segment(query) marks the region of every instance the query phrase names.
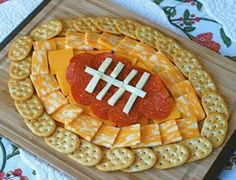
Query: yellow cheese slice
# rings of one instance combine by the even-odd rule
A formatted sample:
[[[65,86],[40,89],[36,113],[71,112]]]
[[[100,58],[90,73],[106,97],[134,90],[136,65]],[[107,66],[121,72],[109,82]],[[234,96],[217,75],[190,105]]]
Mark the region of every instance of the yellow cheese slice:
[[[48,114],[52,114],[56,111],[61,107],[67,104],[68,104],[68,102],[64,95],[58,90],[59,91],[52,92],[48,94],[45,96],[41,97],[41,99],[45,109]]]
[[[137,59],[142,61],[146,63],[151,56],[156,53],[156,50],[149,46],[143,43],[137,43],[136,45],[129,53],[130,56],[137,58]]]
[[[80,107],[75,105],[69,104],[66,105],[57,110],[52,116],[53,119],[57,121],[62,123],[67,124],[71,122],[79,116],[83,111],[84,110]]]
[[[103,124],[111,126],[116,126],[116,124],[110,121],[105,120],[100,118],[95,115],[91,109],[87,106],[87,114],[91,115],[90,116],[95,118],[101,121],[102,123],[103,121]]]
[[[167,87],[169,91],[171,91],[171,87],[176,83],[178,83],[184,81],[185,79],[183,75],[179,70],[177,67],[173,67],[175,68],[171,68],[167,70],[160,72],[159,74],[166,87]]]
[[[67,80],[66,75],[66,69],[59,69],[61,70],[57,70],[56,75],[57,80],[60,86],[61,90],[64,95],[68,95],[70,90],[70,85]]]
[[[89,51],[85,51],[88,53],[96,55],[97,54],[104,53],[108,52],[109,53],[112,51],[110,50],[93,50]]]
[[[178,98],[178,97],[189,93],[196,94],[194,89],[193,88],[192,83],[191,85],[190,81],[186,80],[175,84],[171,87],[171,91],[170,89],[172,95],[174,96],[172,97]]]
[[[113,148],[123,147],[127,147],[136,145],[140,143],[141,141],[140,124],[135,124],[133,125],[132,125],[120,128],[120,131],[117,137],[113,146]]]
[[[166,70],[173,68],[174,66],[169,59],[165,57],[162,53],[158,51],[159,52],[157,52],[151,56],[149,57],[148,61],[150,65],[152,68],[152,70],[158,73],[163,71]]]
[[[71,48],[81,50],[91,50],[94,48],[90,46],[85,44],[85,35],[84,33],[72,32],[67,32],[66,35],[65,46],[66,50],[67,48]]]
[[[138,123],[142,126],[150,124],[149,123],[149,119],[147,117],[143,116],[142,115],[139,119],[138,117]]]
[[[91,32],[86,32],[85,35],[85,44],[99,50],[103,50],[107,48],[102,45],[98,43],[98,40],[101,35],[102,34]]]
[[[105,32],[99,37],[98,42],[100,44],[106,48],[110,50],[113,50],[115,47],[123,38],[124,37],[116,35],[109,33]]]
[[[115,52],[120,53],[129,54],[132,49],[135,48],[137,43],[138,43],[137,41],[126,36],[126,37],[123,38],[117,45],[114,49]]]
[[[54,75],[57,71],[62,69],[66,69],[69,64],[72,57],[74,56],[73,49],[66,49],[62,50],[50,51],[48,53],[48,57],[50,69],[50,73]]]
[[[52,39],[48,40],[43,40],[35,41],[33,44],[35,52],[36,51],[45,50],[47,51],[56,50],[56,44],[54,40],[55,39]]]
[[[100,127],[101,127],[102,123],[102,122],[85,114],[81,114],[78,118],[74,120],[70,123],[69,124],[65,124],[65,128],[77,134],[83,138],[88,141],[91,141],[92,139],[95,135]]]
[[[205,115],[205,113],[202,107],[198,98],[195,94],[189,93],[187,94],[186,94],[177,98],[176,100],[176,104],[178,109],[180,113],[182,118],[186,118],[195,117],[198,119],[196,120],[200,120],[204,119]]]
[[[199,136],[199,132],[197,119],[194,116],[193,118],[181,119],[176,120],[180,133],[184,140],[185,139],[191,138]]]
[[[145,63],[139,60],[137,60],[135,64],[136,67],[142,68],[149,72],[154,73],[156,72],[152,71],[152,69],[146,64],[148,63]]]
[[[132,147],[132,148],[145,147],[152,147],[161,145],[162,143],[159,129],[159,125],[157,124],[148,124],[150,125],[141,126],[141,143],[137,145],[133,146]]]
[[[74,52],[74,56],[80,54],[85,53],[87,51],[78,50],[74,49],[73,52]]]
[[[30,75],[31,80],[33,84],[37,94],[40,97],[45,96],[47,94],[57,90],[61,88],[60,87],[57,82],[55,78],[53,78],[55,77],[49,74],[38,74],[36,75]]]
[[[179,131],[177,124],[175,120],[170,120],[168,121],[167,121],[161,124],[159,124],[160,131],[162,143],[165,145],[166,144],[168,144],[180,141],[182,140],[182,137]]]
[[[113,144],[120,130],[120,128],[115,127],[106,125],[102,125],[96,134],[92,141],[93,143],[98,145],[107,147],[108,148],[112,147]]]
[[[155,120],[153,119],[154,124],[155,123],[161,123],[169,120],[173,120],[181,118],[180,112],[179,112],[177,107],[175,102],[174,104],[171,112],[166,118],[162,119],[157,119]]]
[[[138,59],[130,56],[121,52],[119,52],[115,51],[114,54],[118,56],[119,56],[126,58],[133,66],[138,60]]]
[[[45,51],[34,51],[32,57],[31,74],[48,74],[49,72],[48,63],[48,59],[47,52]]]
[[[58,37],[54,38],[54,40],[56,44],[56,49],[59,50],[65,49],[65,42],[66,38],[64,37]]]

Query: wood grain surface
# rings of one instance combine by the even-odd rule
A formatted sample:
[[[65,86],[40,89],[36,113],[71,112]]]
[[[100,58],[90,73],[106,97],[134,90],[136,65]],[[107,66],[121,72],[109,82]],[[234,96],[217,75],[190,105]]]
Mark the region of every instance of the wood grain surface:
[[[217,149],[206,159],[192,163],[186,164],[180,167],[167,170],[161,170],[153,169],[143,172],[130,174],[119,172],[105,173],[101,172],[94,168],[88,168],[78,164],[60,153],[55,151],[47,146],[43,140],[33,135],[27,128],[23,121],[23,119],[17,112],[14,106],[14,102],[9,94],[7,84],[9,78],[8,73],[8,69],[10,63],[6,56],[9,46],[7,46],[0,52],[0,134],[4,135],[28,151],[39,156],[52,165],[60,169],[75,179],[123,179],[170,179],[202,179],[205,175],[224,145]],[[114,16],[130,18],[152,26],[175,39],[186,48],[193,52],[200,61],[202,65],[206,68],[213,78],[217,85],[219,91],[224,97],[230,110],[230,124],[227,136],[227,140],[236,128],[236,67],[236,63],[217,54],[195,43],[181,37],[167,30],[123,9],[105,0],[53,0],[18,34],[26,34],[30,32],[33,27],[42,21],[52,18],[72,18],[78,16],[85,16],[89,15],[98,16]]]

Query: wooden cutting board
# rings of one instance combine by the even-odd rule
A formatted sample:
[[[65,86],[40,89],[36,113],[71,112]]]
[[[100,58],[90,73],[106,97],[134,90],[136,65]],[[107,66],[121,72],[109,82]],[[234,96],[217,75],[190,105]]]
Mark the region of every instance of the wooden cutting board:
[[[39,156],[47,162],[60,169],[75,179],[123,179],[142,179],[146,178],[151,179],[202,179],[205,175],[218,155],[221,151],[224,145],[217,149],[206,159],[168,170],[161,170],[153,169],[140,173],[128,174],[120,172],[104,173],[99,171],[94,168],[88,168],[78,164],[68,158],[64,155],[50,148],[39,138],[34,136],[27,128],[24,123],[22,118],[17,112],[14,106],[14,101],[9,95],[7,83],[9,78],[8,74],[9,62],[6,55],[8,50],[9,44],[0,52],[0,134],[4,135],[28,151]],[[155,27],[164,33],[174,38],[180,43],[195,54],[196,56],[212,76],[217,85],[219,91],[225,98],[229,107],[231,115],[229,129],[226,142],[236,128],[236,87],[235,83],[236,77],[236,63],[217,54],[195,43],[181,37],[169,31],[119,7],[106,0],[75,0],[52,0],[19,34],[27,34],[35,25],[44,20],[52,18],[70,18],[78,16],[86,16],[90,15],[97,16],[115,16],[135,19],[149,25]]]

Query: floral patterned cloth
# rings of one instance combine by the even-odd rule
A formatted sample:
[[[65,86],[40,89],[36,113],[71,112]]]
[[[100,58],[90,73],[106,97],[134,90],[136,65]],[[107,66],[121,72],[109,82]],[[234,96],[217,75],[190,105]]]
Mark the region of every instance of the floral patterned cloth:
[[[201,2],[196,0],[154,0],[154,2],[162,8],[171,24],[176,27],[184,33],[187,37],[196,42],[204,46],[227,57],[231,60],[236,61],[236,43],[232,42],[230,38],[226,35],[221,25],[211,18],[204,12],[204,8]],[[32,169],[20,159],[18,147],[11,143],[11,142],[0,136],[0,180],[6,179],[9,180],[15,180],[36,179],[36,172]],[[230,159],[226,164],[224,169],[220,175],[218,179],[236,179],[236,151]],[[6,0],[0,0],[0,4],[6,2]]]

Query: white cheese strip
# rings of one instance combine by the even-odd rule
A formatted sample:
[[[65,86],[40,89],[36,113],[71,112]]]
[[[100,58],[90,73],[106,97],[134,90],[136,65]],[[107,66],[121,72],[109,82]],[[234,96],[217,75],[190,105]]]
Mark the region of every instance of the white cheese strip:
[[[129,114],[130,111],[133,106],[133,105],[136,100],[138,96],[132,93],[127,102],[125,105],[124,109],[123,110],[124,113]],[[143,74],[136,85],[136,88],[142,89],[146,83],[150,76],[150,74],[145,72]]]
[[[141,98],[145,97],[146,93],[147,92],[142,91],[142,90],[127,84],[125,84],[121,81],[111,77],[96,70],[92,68],[88,67],[86,67],[85,72],[94,76],[99,75],[101,75],[101,79],[107,82],[109,82],[113,85],[119,88],[123,87],[125,89],[131,93],[132,93],[138,96],[139,97],[143,97]]]
[[[110,83],[109,81],[104,88],[97,94],[96,99],[98,100],[102,100],[112,85],[111,81]],[[124,64],[120,62],[118,62],[118,63],[114,69],[113,70],[111,74],[110,75],[112,78],[116,78],[119,74],[123,68],[124,66]]]
[[[114,106],[124,93],[126,91],[125,89],[121,87],[122,88],[120,88],[115,92],[116,93],[112,95],[112,97],[108,100],[108,104],[112,106]],[[124,80],[124,83],[128,84],[136,75],[137,74],[137,70],[132,70]]]
[[[93,77],[88,84],[85,89],[85,91],[90,92],[88,93],[92,93],[96,87],[98,83],[101,78],[102,74],[99,75],[95,76],[93,76]],[[103,73],[105,72],[110,65],[112,61],[112,58],[106,58],[103,62],[98,69],[98,71],[102,72]]]

